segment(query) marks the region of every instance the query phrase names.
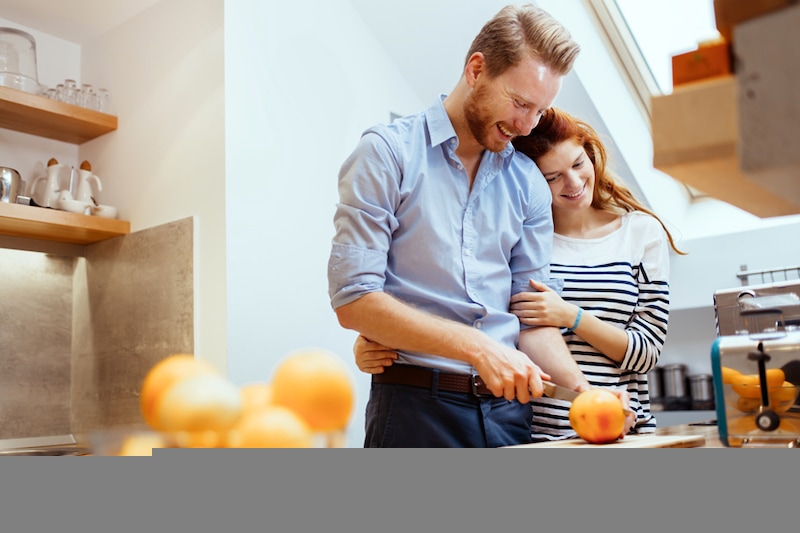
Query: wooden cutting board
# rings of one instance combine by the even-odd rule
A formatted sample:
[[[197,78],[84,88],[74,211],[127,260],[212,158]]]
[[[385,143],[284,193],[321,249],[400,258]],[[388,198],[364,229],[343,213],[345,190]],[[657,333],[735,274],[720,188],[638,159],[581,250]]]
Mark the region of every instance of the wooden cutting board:
[[[512,446],[509,448],[684,448],[699,447],[705,445],[705,438],[701,435],[627,435],[624,439],[608,444],[591,444],[582,439],[570,439],[558,441],[553,441]]]

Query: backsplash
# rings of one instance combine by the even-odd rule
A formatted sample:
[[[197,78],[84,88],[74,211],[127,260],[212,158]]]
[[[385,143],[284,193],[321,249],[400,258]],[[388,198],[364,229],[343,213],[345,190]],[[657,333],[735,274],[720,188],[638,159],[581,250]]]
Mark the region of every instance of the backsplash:
[[[172,353],[194,353],[193,219],[188,218],[86,246],[84,257],[63,257],[34,252],[0,249],[3,272],[0,276],[0,415],[0,439],[69,434],[83,436],[94,430],[121,426],[144,427],[139,410],[138,392],[145,374],[154,363]]]
[[[0,249],[0,377],[0,438],[8,438],[66,434],[70,432],[70,387],[73,272],[79,258],[50,255],[38,252]]]

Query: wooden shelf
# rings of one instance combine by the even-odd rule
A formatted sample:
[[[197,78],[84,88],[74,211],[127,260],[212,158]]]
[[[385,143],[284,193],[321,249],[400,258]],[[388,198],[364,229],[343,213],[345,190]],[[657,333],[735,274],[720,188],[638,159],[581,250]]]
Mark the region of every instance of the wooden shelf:
[[[0,127],[74,144],[81,144],[117,129],[117,117],[78,106],[52,100],[45,97],[8,87],[0,86]]]
[[[68,212],[54,209],[16,204],[9,204],[0,202],[0,234],[10,236],[85,245],[97,242],[130,233],[130,222]]]

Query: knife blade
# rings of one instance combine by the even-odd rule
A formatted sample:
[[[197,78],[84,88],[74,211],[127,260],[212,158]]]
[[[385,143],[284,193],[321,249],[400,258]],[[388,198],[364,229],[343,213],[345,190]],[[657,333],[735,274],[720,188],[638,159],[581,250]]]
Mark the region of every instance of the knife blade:
[[[548,381],[542,381],[542,385],[544,388],[544,395],[555,400],[565,400],[569,402],[578,397],[578,393],[560,385],[557,385]]]
[[[579,395],[579,393],[548,381],[543,381],[544,395],[551,398],[556,399],[565,400],[571,402]]]
[[[575,391],[548,381],[543,381],[544,396],[546,396],[550,398],[563,400],[571,402],[580,394]],[[624,412],[635,415],[635,412],[629,407],[624,407]]]

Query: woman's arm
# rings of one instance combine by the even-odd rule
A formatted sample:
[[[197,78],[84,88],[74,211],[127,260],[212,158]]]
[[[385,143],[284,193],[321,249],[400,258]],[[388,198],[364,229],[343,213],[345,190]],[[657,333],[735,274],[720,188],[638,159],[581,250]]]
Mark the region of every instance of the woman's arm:
[[[537,292],[524,292],[513,295],[511,299],[511,312],[517,316],[522,324],[532,326],[551,326],[569,328],[600,352],[616,362],[621,363],[626,355],[628,346],[628,336],[625,331],[605,322],[585,311],[581,312],[580,320],[574,329],[578,313],[579,307],[562,299],[558,294],[543,283],[531,279],[530,284]]]

